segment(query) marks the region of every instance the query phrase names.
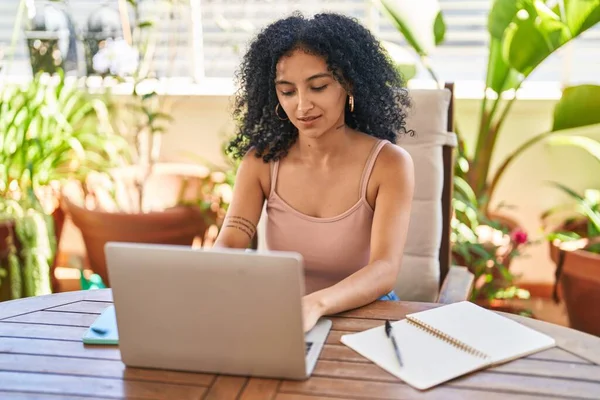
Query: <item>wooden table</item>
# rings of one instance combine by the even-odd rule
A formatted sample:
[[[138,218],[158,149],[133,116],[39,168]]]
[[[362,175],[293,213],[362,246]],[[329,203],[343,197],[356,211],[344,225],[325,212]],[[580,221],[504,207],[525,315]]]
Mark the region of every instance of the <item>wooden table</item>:
[[[162,399],[269,399],[292,400],[327,399],[483,399],[487,400],[568,398],[573,399],[600,399],[600,338],[543,322],[512,316],[519,321],[555,337],[560,347],[541,352],[532,356],[461,378],[425,392],[420,392],[405,384],[340,343],[342,333],[359,331],[383,324],[382,319],[402,319],[406,313],[435,308],[436,304],[401,302],[376,302],[368,306],[333,317],[333,328],[313,375],[309,380],[299,382],[142,369],[126,368],[121,362],[118,347],[84,346],[80,339],[86,329],[112,300],[110,289],[66,293],[0,303],[0,399],[62,399],[119,398]]]

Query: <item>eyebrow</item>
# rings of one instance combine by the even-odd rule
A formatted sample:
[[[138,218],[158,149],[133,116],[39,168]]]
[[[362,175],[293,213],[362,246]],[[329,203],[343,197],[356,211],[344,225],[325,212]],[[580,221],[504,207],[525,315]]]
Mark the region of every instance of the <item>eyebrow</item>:
[[[331,74],[329,73],[321,73],[313,75],[306,79],[306,82],[308,82],[312,80],[324,77],[331,77]],[[293,85],[293,83],[288,81],[282,80],[276,80],[275,83],[276,85],[281,84],[286,84]]]

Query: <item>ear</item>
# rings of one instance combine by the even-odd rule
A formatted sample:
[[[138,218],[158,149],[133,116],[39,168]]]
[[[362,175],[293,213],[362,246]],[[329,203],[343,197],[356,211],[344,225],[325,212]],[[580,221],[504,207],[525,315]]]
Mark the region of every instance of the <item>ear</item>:
[[[340,83],[344,89],[347,93],[348,96],[352,95],[354,91],[354,88],[352,83],[346,79],[340,82]]]
[[[353,91],[353,85],[351,81],[345,76],[342,70],[338,68],[338,69],[331,70],[334,77],[340,84],[347,93],[347,95],[352,95]]]

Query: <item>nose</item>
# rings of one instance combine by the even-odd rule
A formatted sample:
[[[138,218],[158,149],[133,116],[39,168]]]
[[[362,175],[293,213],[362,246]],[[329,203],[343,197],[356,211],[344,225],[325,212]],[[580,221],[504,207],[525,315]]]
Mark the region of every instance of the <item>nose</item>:
[[[299,112],[302,114],[304,114],[314,108],[314,105],[311,98],[309,94],[305,92],[298,94],[298,103],[297,107]]]

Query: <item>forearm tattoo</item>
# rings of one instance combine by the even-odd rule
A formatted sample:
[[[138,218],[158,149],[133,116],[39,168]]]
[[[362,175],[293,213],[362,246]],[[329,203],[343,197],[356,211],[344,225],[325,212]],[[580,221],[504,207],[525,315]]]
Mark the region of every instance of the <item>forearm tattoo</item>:
[[[256,228],[254,224],[250,221],[242,217],[236,216],[228,216],[225,221],[224,228],[232,228],[237,229],[245,233],[251,239],[253,238],[256,232]]]

